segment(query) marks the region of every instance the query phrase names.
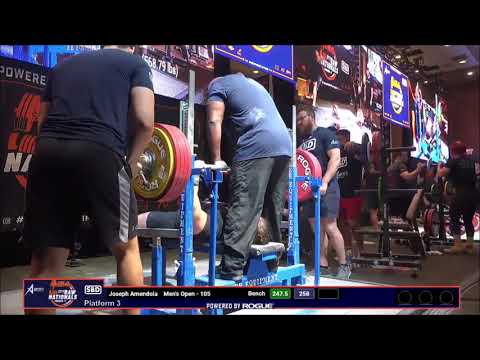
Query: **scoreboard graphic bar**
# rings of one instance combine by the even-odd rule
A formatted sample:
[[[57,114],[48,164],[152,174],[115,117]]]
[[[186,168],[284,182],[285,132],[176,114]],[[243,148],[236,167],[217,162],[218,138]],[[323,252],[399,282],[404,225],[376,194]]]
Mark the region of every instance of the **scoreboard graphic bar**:
[[[316,287],[312,286],[288,287],[159,287],[148,286],[140,287],[105,286],[102,279],[25,279],[24,284],[24,307],[28,309],[41,308],[88,309],[126,309],[133,308],[156,309],[213,309],[217,308],[250,309],[320,309],[324,308],[403,309],[430,309],[434,308],[451,309],[460,307],[460,286],[408,286],[400,287],[386,286],[346,287]]]

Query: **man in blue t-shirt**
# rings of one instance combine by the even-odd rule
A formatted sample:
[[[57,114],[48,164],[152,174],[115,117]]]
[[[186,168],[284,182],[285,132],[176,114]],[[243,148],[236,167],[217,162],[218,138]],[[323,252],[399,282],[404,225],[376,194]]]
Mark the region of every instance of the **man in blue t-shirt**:
[[[225,219],[224,230],[224,238],[225,250],[219,270],[219,276],[223,279],[240,280],[248,257],[249,251],[256,234],[258,221],[262,213],[271,226],[273,241],[280,242],[281,236],[280,226],[285,197],[288,186],[288,172],[292,149],[292,142],[287,128],[270,95],[262,85],[240,73],[215,78],[209,85],[208,98],[209,145],[213,162],[221,166],[225,166],[221,156],[222,124],[225,116],[225,135],[229,136],[234,147],[230,178],[231,195],[228,214]]]
[[[39,133],[37,146],[29,167],[23,238],[26,245],[32,249],[31,277],[59,277],[64,266],[81,222],[81,216],[86,213],[92,220],[99,238],[107,245],[117,259],[118,285],[143,286],[143,272],[136,233],[137,219],[137,207],[135,195],[131,187],[132,172],[139,157],[151,139],[154,122],[154,96],[150,69],[142,58],[133,54],[134,45],[109,45],[100,50],[77,55],[55,66],[50,74],[42,101],[38,122]],[[128,310],[132,314],[139,314],[139,310]]]
[[[314,154],[319,161],[322,168],[321,205],[320,219],[321,229],[321,251],[320,262],[322,274],[329,274],[327,255],[327,243],[325,240],[325,234],[327,234],[337,255],[340,265],[338,270],[337,277],[344,279],[348,279],[351,273],[350,268],[346,260],[344,240],[337,226],[337,219],[339,212],[340,194],[340,190],[336,175],[340,162],[340,145],[335,132],[329,129],[318,127],[315,120],[315,112],[311,107],[305,106],[299,106],[297,109],[297,127],[299,134],[302,138],[301,148]],[[303,215],[307,217],[313,232],[315,227],[314,208],[314,202],[313,199],[302,204],[303,210]]]

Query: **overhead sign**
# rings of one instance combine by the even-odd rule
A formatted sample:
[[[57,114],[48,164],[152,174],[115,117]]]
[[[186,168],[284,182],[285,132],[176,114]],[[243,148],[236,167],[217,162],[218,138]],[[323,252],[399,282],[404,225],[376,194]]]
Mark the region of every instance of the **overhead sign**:
[[[280,78],[289,81],[294,82],[293,69],[293,45],[215,45],[215,52],[222,55]]]
[[[384,118],[395,124],[408,128],[410,127],[409,116],[409,106],[408,77],[386,62],[383,62],[382,66],[383,78],[383,110]]]

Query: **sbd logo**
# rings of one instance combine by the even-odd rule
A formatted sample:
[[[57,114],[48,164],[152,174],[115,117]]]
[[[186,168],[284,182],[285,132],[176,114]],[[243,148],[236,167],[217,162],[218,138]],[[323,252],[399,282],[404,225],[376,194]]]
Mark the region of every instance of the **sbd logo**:
[[[101,294],[102,292],[102,286],[100,285],[85,285],[84,289],[84,293],[87,295],[94,295]]]

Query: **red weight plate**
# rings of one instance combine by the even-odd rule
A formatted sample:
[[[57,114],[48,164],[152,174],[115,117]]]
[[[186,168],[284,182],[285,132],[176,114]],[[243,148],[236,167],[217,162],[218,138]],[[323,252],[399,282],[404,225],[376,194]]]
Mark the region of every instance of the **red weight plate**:
[[[297,176],[306,176],[310,175],[314,177],[322,178],[322,169],[320,164],[317,158],[311,153],[302,149],[297,149],[297,157],[296,161],[297,165]],[[298,201],[301,202],[311,199],[313,195],[312,191],[310,186],[304,182],[298,183]]]
[[[159,200],[160,203],[165,203],[169,202],[172,195],[171,194],[176,192],[179,185],[179,170],[183,165],[183,155],[182,151],[179,151],[178,148],[180,146],[178,142],[172,134],[173,131],[171,126],[163,124],[156,124],[156,126],[160,128],[166,132],[170,139],[172,143],[174,149],[175,167],[173,174],[172,173],[173,178],[170,185],[167,187]]]
[[[161,202],[170,202],[176,200],[184,190],[191,174],[191,155],[188,143],[188,141],[183,133],[178,128],[167,125],[161,125],[168,133],[171,138],[172,142],[175,146],[175,154],[177,162],[175,169],[175,179],[171,186],[162,197]]]
[[[175,128],[174,133],[175,133],[175,137],[174,141],[177,141],[179,145],[179,149],[184,149],[181,151],[182,161],[183,159],[181,166],[177,169],[179,170],[177,174],[178,180],[178,191],[172,194],[172,198],[168,201],[174,201],[178,199],[185,188],[190,178],[191,172],[191,167],[192,157],[189,145],[188,140],[185,136],[180,130]]]
[[[186,150],[183,153],[184,160],[180,175],[179,190],[175,197],[171,201],[176,201],[184,190],[190,178],[191,174],[192,160],[192,156],[188,141],[184,134],[178,129],[178,136],[179,142],[183,144],[182,147]]]

